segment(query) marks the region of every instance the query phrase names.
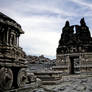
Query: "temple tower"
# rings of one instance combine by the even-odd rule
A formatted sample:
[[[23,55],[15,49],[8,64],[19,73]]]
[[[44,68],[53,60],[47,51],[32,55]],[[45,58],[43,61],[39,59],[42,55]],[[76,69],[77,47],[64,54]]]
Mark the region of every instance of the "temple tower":
[[[61,38],[60,38],[58,47],[56,53],[57,53],[56,56],[57,59],[56,60],[57,66],[60,66],[61,67],[61,71],[62,71],[66,74],[84,73],[88,73],[92,72],[92,37],[91,37],[89,29],[85,22],[84,18],[83,17],[80,21],[80,25],[72,25],[71,27],[69,21],[66,21],[65,25],[62,30]],[[74,32],[74,27],[75,29],[76,32]]]

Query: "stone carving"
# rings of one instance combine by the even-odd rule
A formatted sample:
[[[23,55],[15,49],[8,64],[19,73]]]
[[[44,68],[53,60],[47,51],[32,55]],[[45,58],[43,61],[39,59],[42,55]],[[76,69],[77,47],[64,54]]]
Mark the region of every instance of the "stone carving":
[[[11,69],[3,67],[0,69],[0,88],[6,89],[10,89],[12,85],[13,81],[13,74],[11,70]]]
[[[66,21],[64,28],[63,26],[61,37],[59,41],[59,45],[57,49],[57,54],[72,53],[70,52],[74,53],[72,52],[76,53],[81,52],[88,52],[92,51],[92,40],[89,29],[85,22],[84,18],[83,17],[80,21],[80,25],[74,25],[70,26],[69,21]],[[75,28],[75,33],[74,30],[74,26]]]
[[[0,81],[1,79],[0,84],[0,92],[1,92],[2,89],[3,91],[4,92],[4,90],[7,90],[13,88],[11,87],[15,88],[25,86],[27,78],[26,72],[27,64],[25,63],[26,61],[25,56],[26,58],[26,55],[24,51],[23,52],[22,48],[19,47],[19,38],[20,34],[21,34],[25,33],[23,32],[20,25],[13,20],[7,16],[1,13],[0,14]]]

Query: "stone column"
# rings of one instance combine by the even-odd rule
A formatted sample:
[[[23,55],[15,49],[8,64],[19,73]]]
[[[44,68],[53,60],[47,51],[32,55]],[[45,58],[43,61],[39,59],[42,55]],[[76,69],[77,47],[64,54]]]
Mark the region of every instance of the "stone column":
[[[80,71],[81,73],[85,73],[86,71],[85,70],[85,66],[86,64],[84,55],[82,55],[84,54],[80,55],[79,59],[80,57]]]
[[[2,44],[1,39],[1,34],[2,36],[1,31],[0,29],[0,31],[0,44]]]
[[[8,44],[8,39],[9,37],[8,38],[9,34],[9,30],[7,28],[6,40],[7,46],[9,43]]]
[[[69,56],[66,57],[66,61],[68,64],[68,74],[72,73],[71,72],[71,64]]]
[[[18,33],[16,33],[16,43],[19,48],[19,38],[20,34]]]
[[[19,46],[19,35],[17,39],[18,41],[17,40],[18,43],[18,48]]]
[[[79,58],[80,68],[80,75],[82,72],[82,56],[80,54]]]
[[[16,35],[14,33],[13,38],[13,45],[16,46]]]
[[[3,26],[2,31],[2,43],[5,44],[5,36],[6,38],[5,32],[5,28]]]
[[[15,47],[17,44],[17,37],[15,33]]]
[[[8,43],[10,46],[10,42],[11,30],[9,26],[8,31]]]
[[[10,34],[10,46],[12,46],[12,34]]]

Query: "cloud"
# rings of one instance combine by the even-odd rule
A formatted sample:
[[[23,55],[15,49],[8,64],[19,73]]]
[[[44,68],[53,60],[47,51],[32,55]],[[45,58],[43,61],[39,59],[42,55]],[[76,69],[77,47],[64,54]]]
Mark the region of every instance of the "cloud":
[[[24,30],[25,28],[25,34],[21,36],[20,43],[21,47],[22,45],[25,51],[26,49],[28,54],[30,54],[31,53],[37,55],[35,54],[39,55],[44,54],[46,56],[55,57],[56,53],[56,49],[58,44],[58,39],[59,41],[61,30],[60,32],[61,26],[60,27],[61,22],[63,25],[63,21],[65,21],[65,19],[61,19],[53,17],[48,17],[44,16],[46,17],[42,16],[44,17],[37,16],[33,16],[33,17],[23,19],[23,21],[20,20],[21,24],[23,28]],[[19,17],[18,21],[20,19]]]
[[[39,55],[44,54],[46,56],[54,56],[56,52],[56,48],[58,43],[59,34],[55,32],[34,32],[33,31],[32,36],[28,34],[24,35],[27,37],[20,40],[22,41],[19,42],[23,42],[20,44],[25,47],[24,48],[25,50],[27,46],[29,49],[28,48],[29,52],[30,55],[30,53],[34,54],[38,54]],[[52,40],[53,38],[53,42]],[[36,49],[33,49],[34,48]]]
[[[47,15],[51,16],[49,15],[54,16],[54,15],[57,16],[55,15],[60,16],[60,15],[63,16],[75,16],[77,15],[73,12],[70,12],[69,10],[69,12],[64,10],[65,6],[63,4],[66,4],[67,6],[66,1],[67,0],[63,1],[63,3],[62,5],[62,1],[60,0],[55,1],[57,0],[48,1],[50,0],[43,1],[45,0],[38,0],[40,1],[36,0],[28,0],[27,2],[24,0],[19,0],[9,1],[9,0],[5,2],[5,0],[1,2],[3,3],[1,4],[0,4],[2,7],[0,8],[7,8],[5,9],[9,8],[7,9],[17,12],[18,15],[18,12],[21,16],[25,16],[38,15],[42,16],[43,15]]]
[[[87,7],[85,8],[89,8],[92,9],[92,3],[85,2],[85,0],[71,0],[72,2],[82,5]]]
[[[79,5],[80,9],[77,11],[80,12],[79,15],[88,16],[92,16],[92,2],[89,3],[88,1],[90,0],[70,0],[71,2],[76,4]]]
[[[20,40],[20,45],[24,50],[27,54],[35,55],[39,55],[43,54],[48,57],[54,57],[55,59],[56,53],[56,49],[58,45],[58,41],[59,41],[62,30],[62,28],[64,25],[66,20],[69,20],[71,24],[79,24],[79,19],[80,21],[81,17],[85,16],[87,22],[90,28],[91,29],[92,29],[91,25],[92,23],[92,19],[91,21],[92,15],[92,4],[85,0],[49,0],[6,0],[0,0],[0,8],[1,12],[5,13],[7,15],[18,22],[22,27],[23,31],[24,29],[25,34],[21,35]]]

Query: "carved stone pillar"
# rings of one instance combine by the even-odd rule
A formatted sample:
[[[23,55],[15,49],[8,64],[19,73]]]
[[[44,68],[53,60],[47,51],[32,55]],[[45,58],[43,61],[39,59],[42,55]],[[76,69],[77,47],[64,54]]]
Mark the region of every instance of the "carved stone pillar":
[[[4,26],[1,31],[2,33],[1,40],[3,45],[5,42],[5,37]]]
[[[17,44],[19,48],[19,35],[17,38]]]
[[[68,63],[68,74],[72,73],[71,72],[71,64],[69,56],[68,57],[67,55],[66,60]]]
[[[10,46],[12,46],[12,41],[13,35],[11,33],[10,38]]]
[[[0,24],[0,44],[2,44],[1,39],[2,34],[1,33],[2,26]]]
[[[83,60],[81,55],[79,56],[80,68],[80,73],[82,73],[82,62]]]
[[[1,34],[2,36],[1,31],[0,29],[0,31],[0,44],[2,44],[1,39]]]
[[[17,46],[17,37],[15,32],[14,37],[14,46]]]
[[[9,30],[7,28],[6,39],[6,44],[8,45],[9,44],[8,41],[9,36],[8,38],[9,34]]]
[[[17,40],[16,33],[14,37],[15,41],[15,47],[17,44]]]
[[[11,29],[10,36],[10,46],[14,45],[13,44],[14,38],[14,34],[12,30]]]
[[[19,35],[20,37],[19,33],[16,33],[16,44],[19,48]]]
[[[86,68],[85,65],[86,67],[85,56],[83,54],[80,56],[80,71],[81,73],[85,73],[86,72]]]

